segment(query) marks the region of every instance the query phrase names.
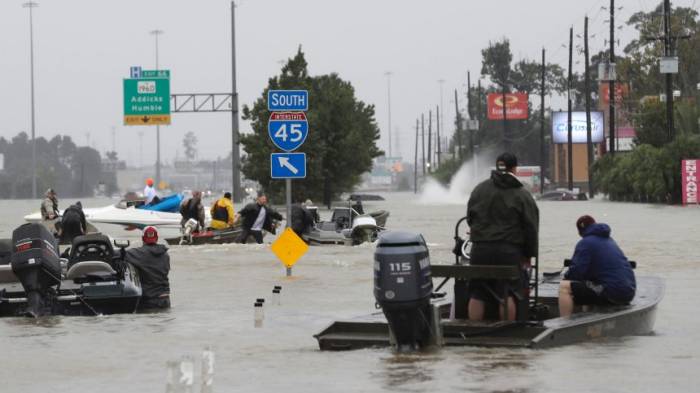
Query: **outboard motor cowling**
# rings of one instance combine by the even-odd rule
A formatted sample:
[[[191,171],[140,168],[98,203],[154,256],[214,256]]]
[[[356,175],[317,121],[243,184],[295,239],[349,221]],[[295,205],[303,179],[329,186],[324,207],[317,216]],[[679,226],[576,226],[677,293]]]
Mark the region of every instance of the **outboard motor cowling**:
[[[61,268],[57,242],[54,236],[44,225],[37,223],[29,223],[16,228],[13,232],[12,241],[13,247],[11,259],[11,268],[23,286],[27,299],[27,314],[33,316],[40,316],[46,314],[46,308],[51,306],[53,292],[51,288],[60,284],[61,276]]]
[[[384,233],[379,237],[375,253],[374,268],[374,293],[376,301],[381,307],[387,319],[391,331],[399,349],[408,348],[416,349],[427,345],[430,340],[430,328],[431,322],[430,299],[433,288],[430,267],[429,253],[423,235],[405,232],[390,231]]]

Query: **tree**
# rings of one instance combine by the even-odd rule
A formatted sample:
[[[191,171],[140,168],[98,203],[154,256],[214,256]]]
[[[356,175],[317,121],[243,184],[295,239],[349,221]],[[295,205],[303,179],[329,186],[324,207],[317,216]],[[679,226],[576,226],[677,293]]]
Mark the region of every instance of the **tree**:
[[[185,150],[185,156],[188,161],[192,161],[196,158],[197,152],[197,144],[198,140],[194,133],[192,131],[185,133],[183,140],[183,146]]]
[[[382,154],[376,145],[379,135],[379,130],[374,117],[374,107],[356,99],[352,85],[335,74],[310,77],[303,52],[300,47],[297,54],[284,65],[280,74],[269,79],[268,85],[252,106],[243,105],[243,119],[251,121],[252,133],[241,136],[241,143],[247,153],[241,169],[247,178],[258,181],[268,193],[281,197],[285,182],[270,179],[270,154],[276,150],[268,135],[267,122],[270,114],[267,108],[267,91],[271,89],[301,89],[309,91],[309,108],[307,115],[310,130],[302,150],[307,155],[307,178],[293,182],[293,200],[316,199],[329,206],[341,193],[351,191],[361,180],[360,176],[371,169],[372,159]]]
[[[490,42],[488,47],[482,50],[482,64],[481,75],[488,75],[491,80],[502,88],[507,90],[510,80],[512,56],[509,40],[505,38],[502,41],[494,43]]]
[[[37,176],[37,187],[40,192],[50,187],[55,189],[59,195],[68,197],[77,196],[91,196],[94,189],[100,180],[101,170],[101,158],[99,152],[89,147],[76,147],[69,136],[56,136],[49,141],[42,137],[36,138]],[[32,181],[31,165],[32,147],[31,141],[25,132],[17,134],[10,142],[0,137],[0,151],[5,157],[5,170],[0,175],[0,198],[26,198],[31,197]]]
[[[657,147],[663,146],[667,141],[668,137],[666,123],[666,111],[665,104],[654,98],[645,101],[640,108],[640,112],[633,116],[636,132],[635,144],[638,145],[648,144]]]

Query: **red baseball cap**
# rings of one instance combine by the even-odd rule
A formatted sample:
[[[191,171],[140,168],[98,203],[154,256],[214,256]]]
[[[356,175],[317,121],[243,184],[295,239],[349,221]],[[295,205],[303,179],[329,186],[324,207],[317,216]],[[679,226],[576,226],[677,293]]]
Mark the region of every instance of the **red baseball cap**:
[[[579,217],[577,221],[576,222],[576,226],[580,234],[584,232],[586,228],[590,226],[591,225],[596,223],[595,219],[589,215],[584,215],[580,217]]]
[[[153,244],[157,243],[158,239],[158,232],[156,228],[152,226],[149,226],[144,229],[142,239],[145,245],[146,244]]]

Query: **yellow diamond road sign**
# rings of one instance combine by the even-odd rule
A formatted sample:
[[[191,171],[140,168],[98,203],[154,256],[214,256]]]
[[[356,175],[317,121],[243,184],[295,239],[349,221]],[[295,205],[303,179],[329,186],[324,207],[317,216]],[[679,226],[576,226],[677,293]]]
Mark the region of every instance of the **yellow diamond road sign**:
[[[271,248],[275,254],[286,267],[291,268],[298,260],[302,256],[308,251],[308,245],[290,228],[286,228],[279,238],[272,243]]]

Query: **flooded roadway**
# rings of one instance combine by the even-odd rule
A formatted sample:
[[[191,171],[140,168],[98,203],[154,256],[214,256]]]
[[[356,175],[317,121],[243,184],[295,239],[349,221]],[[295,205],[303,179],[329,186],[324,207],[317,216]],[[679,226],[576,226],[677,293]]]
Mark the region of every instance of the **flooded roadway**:
[[[384,391],[419,392],[639,392],[696,391],[700,378],[700,317],[698,313],[700,209],[636,204],[613,203],[599,200],[580,202],[541,202],[541,270],[558,270],[563,259],[569,257],[578,238],[573,224],[579,215],[588,214],[612,226],[613,235],[628,256],[638,262],[637,275],[658,275],[666,279],[666,295],[658,309],[655,335],[602,340],[548,350],[447,348],[428,354],[398,355],[385,348],[344,352],[320,352],[313,335],[334,320],[374,311],[372,288],[372,244],[355,247],[312,247],[297,265],[292,278],[284,278],[284,270],[267,246],[219,245],[171,248],[173,309],[163,314],[86,317],[55,317],[36,320],[9,318],[0,319],[0,348],[4,356],[0,370],[1,392],[161,392],[165,390],[166,362],[190,355],[197,358],[207,345],[216,352],[214,390],[220,392],[380,392]],[[454,222],[465,213],[466,200],[459,204],[419,203],[412,193],[385,194],[387,201],[367,204],[366,209],[390,209],[389,228],[422,232],[429,243],[432,262],[450,262]],[[22,216],[38,207],[38,201],[2,201],[0,208],[0,237],[10,237],[13,228],[22,223]],[[274,285],[282,285],[281,306],[265,305],[264,327],[254,329],[253,304],[257,297],[269,298]],[[137,239],[139,234],[106,225],[101,229],[113,236]],[[83,206],[96,207],[112,202],[105,199],[83,200]]]

